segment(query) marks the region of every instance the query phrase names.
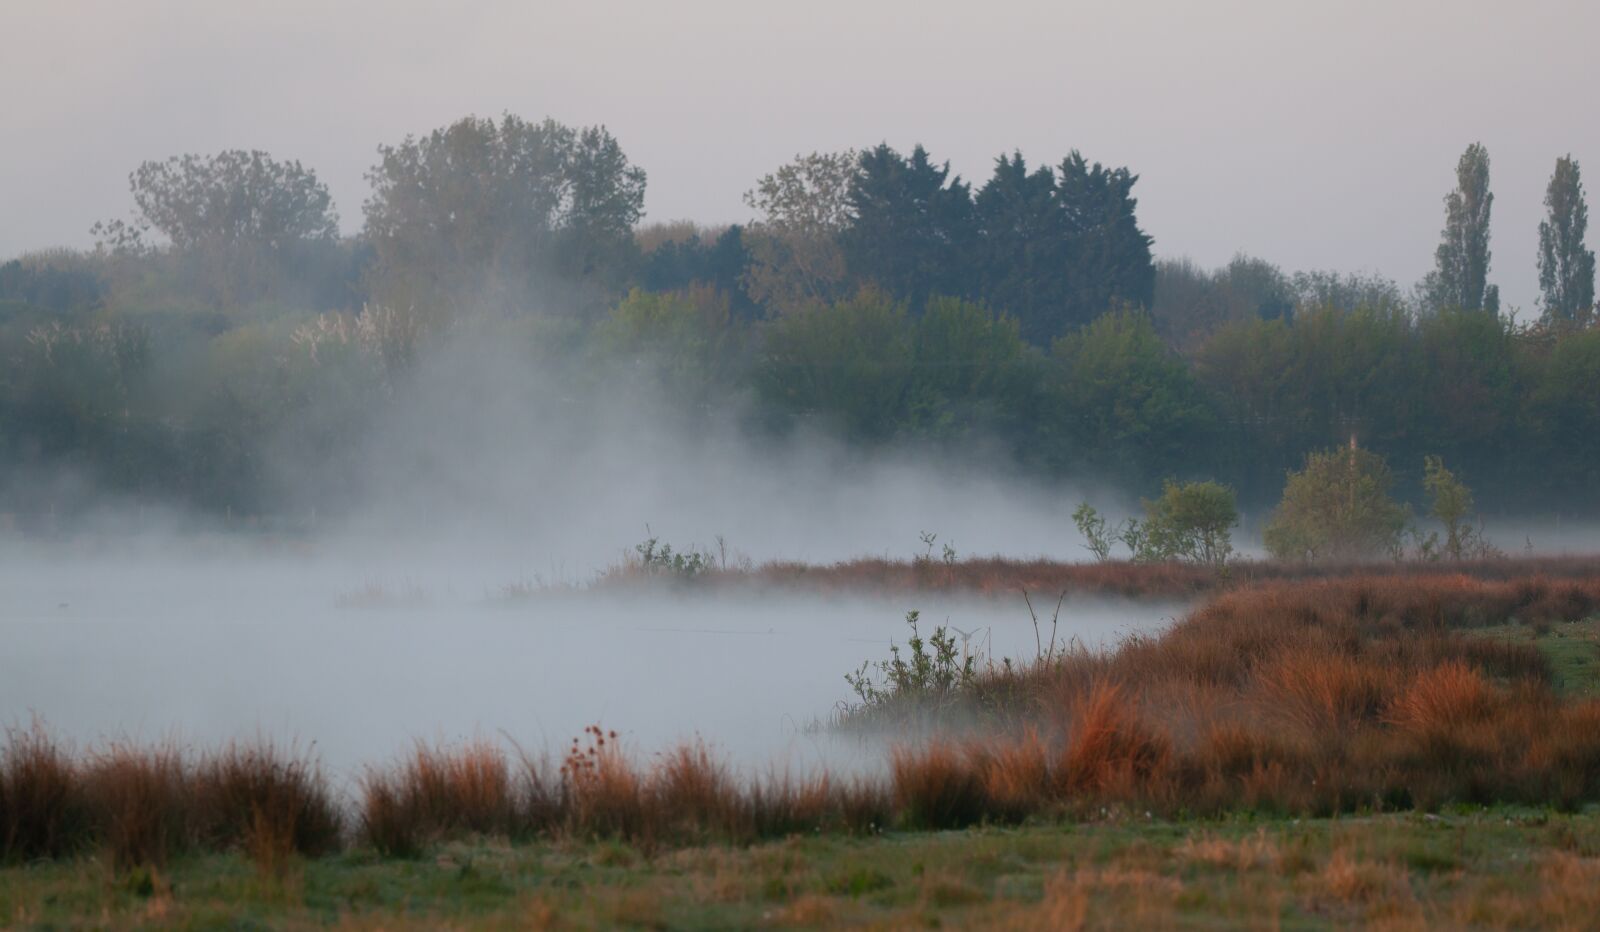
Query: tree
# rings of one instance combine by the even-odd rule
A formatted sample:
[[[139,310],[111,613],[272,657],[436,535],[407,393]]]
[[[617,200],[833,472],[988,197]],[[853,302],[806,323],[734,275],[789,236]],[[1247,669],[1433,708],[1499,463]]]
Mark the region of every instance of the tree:
[[[920,311],[930,294],[965,295],[973,290],[968,278],[976,236],[970,186],[950,176],[948,163],[936,167],[920,144],[906,158],[884,143],[860,155],[857,171],[851,176],[848,194],[852,220],[840,239],[848,272],[857,283],[877,285]]]
[[[1551,324],[1586,324],[1594,306],[1595,253],[1585,247],[1587,212],[1578,164],[1570,155],[1557,160],[1544,201],[1549,216],[1540,224],[1538,266],[1544,319]]]
[[[732,225],[716,235],[696,230],[683,239],[667,239],[645,253],[640,273],[640,283],[646,290],[659,292],[680,291],[698,285],[709,285],[726,295],[734,315],[746,321],[755,317],[759,309],[744,287],[745,271],[751,257],[744,243],[742,226]]]
[[[1071,247],[1071,298],[1066,314],[1070,325],[1081,325],[1122,304],[1149,308],[1153,302],[1155,272],[1151,249],[1154,240],[1140,229],[1135,212],[1137,201],[1130,193],[1139,176],[1124,168],[1110,169],[1097,162],[1090,166],[1076,149],[1059,165],[1056,192]]]
[[[1474,143],[1465,150],[1458,163],[1456,188],[1446,196],[1446,222],[1435,255],[1436,268],[1424,282],[1424,293],[1431,309],[1484,310],[1498,312],[1498,288],[1487,284],[1490,261],[1489,235],[1493,195],[1489,189],[1490,160],[1487,151],[1480,143]]]
[[[1057,448],[1056,458],[1077,465],[1118,471],[1125,475],[1164,469],[1174,461],[1194,462],[1197,450],[1214,426],[1213,415],[1186,365],[1162,343],[1146,313],[1133,308],[1109,313],[1054,343],[1055,397],[1042,429]]]
[[[1101,563],[1108,559],[1114,542],[1121,541],[1130,549],[1132,559],[1137,562],[1159,562],[1181,560],[1221,567],[1232,554],[1231,531],[1239,522],[1235,493],[1227,486],[1214,481],[1179,482],[1169,479],[1164,481],[1162,494],[1157,499],[1144,501],[1144,519],[1130,518],[1114,528],[1088,503],[1081,503],[1072,516],[1089,549]]]
[[[1148,307],[1153,299],[1155,272],[1150,250],[1152,240],[1138,228],[1131,189],[1138,177],[1124,168],[1112,169],[1088,162],[1075,150],[1055,169],[1043,167],[1030,171],[1020,153],[998,157],[993,175],[975,197],[983,273],[977,278],[984,299],[990,306],[1016,314],[1026,340],[1041,346],[1121,305]]]
[[[1179,483],[1172,480],[1165,480],[1161,497],[1144,503],[1145,517],[1142,522],[1131,520],[1123,527],[1122,538],[1132,548],[1134,560],[1141,562],[1183,560],[1216,566],[1222,566],[1232,554],[1231,531],[1239,522],[1235,496],[1231,488],[1213,481]]]
[[[935,295],[913,325],[914,370],[908,392],[908,428],[920,435],[950,439],[983,435],[991,438],[1019,433],[1034,383],[1016,321],[1008,315],[997,315],[984,306],[961,299]]]
[[[843,152],[802,155],[762,178],[743,196],[747,204],[762,216],[748,228],[746,242],[752,259],[746,275],[746,287],[753,298],[784,314],[812,304],[836,299],[846,275],[845,259],[838,240],[851,223],[852,213],[849,193],[857,168],[857,155],[852,149]]]
[[[1442,460],[1436,456],[1426,456],[1425,460],[1424,489],[1429,499],[1429,513],[1443,524],[1446,532],[1445,553],[1453,560],[1461,560],[1465,556],[1482,554],[1487,547],[1469,523],[1475,504],[1471,490],[1443,465]]]
[[[1019,321],[1024,338],[1037,345],[1045,345],[1066,331],[1066,318],[1071,298],[1068,276],[1072,256],[1063,213],[1056,204],[1056,178],[1049,166],[1030,171],[1019,152],[997,158],[993,175],[976,196],[974,208],[981,237],[979,285],[983,299],[991,307],[1014,314]]]
[[[630,292],[596,330],[598,346],[609,358],[630,365],[672,399],[692,407],[708,406],[715,394],[733,381],[731,368],[740,334],[725,293],[703,284],[675,293]]]
[[[555,290],[558,283],[577,288],[576,298],[590,303],[613,292],[620,284],[634,250],[632,229],[641,214],[646,180],[644,171],[631,165],[603,126],[575,130],[549,119],[534,124],[508,113],[501,120],[467,117],[420,138],[408,137],[397,146],[379,146],[380,162],[367,174],[374,190],[365,205],[366,233],[375,251],[373,291],[377,299],[394,306],[451,311],[473,303],[512,309],[541,297],[575,297]]]
[[[1330,308],[1345,311],[1368,309],[1377,311],[1406,310],[1406,302],[1397,283],[1379,274],[1345,273],[1334,271],[1295,272],[1291,286],[1297,307]]]
[[[1397,552],[1407,521],[1407,511],[1389,497],[1393,477],[1383,457],[1352,445],[1348,448],[1309,453],[1303,469],[1289,474],[1281,501],[1264,531],[1264,543],[1275,558],[1298,560],[1351,560]]]
[[[757,374],[757,386],[768,403],[781,412],[824,420],[855,440],[883,440],[891,437],[903,423],[915,349],[906,306],[880,291],[866,289],[852,299],[831,304],[815,304],[793,311],[773,323],[767,334]]]
[[[263,151],[228,150],[212,156],[186,155],[144,162],[128,176],[136,210],[131,222],[118,220],[96,224],[92,230],[101,249],[137,253],[153,248],[144,237],[150,230],[165,238],[173,253],[190,265],[211,299],[229,303],[263,297],[277,285],[291,264],[304,259],[307,246],[334,244],[338,236],[338,220],[327,188],[297,161],[279,162]]]
[[[1169,344],[1184,350],[1191,350],[1227,324],[1265,320],[1288,320],[1292,318],[1298,302],[1297,286],[1279,267],[1267,261],[1240,253],[1235,255],[1226,266],[1215,270],[1204,270],[1188,259],[1163,260],[1155,265],[1153,297],[1149,309],[1158,330]]]

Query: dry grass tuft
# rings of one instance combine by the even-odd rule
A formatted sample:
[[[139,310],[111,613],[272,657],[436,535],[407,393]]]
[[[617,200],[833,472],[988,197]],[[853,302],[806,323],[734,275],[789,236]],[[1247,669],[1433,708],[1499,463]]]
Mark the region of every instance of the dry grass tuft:
[[[0,864],[59,856],[69,853],[81,840],[84,828],[81,796],[76,767],[65,749],[51,739],[41,723],[36,720],[27,728],[8,728],[4,747],[0,751]]]
[[[1081,711],[1074,715],[1056,773],[1056,780],[1062,792],[1069,796],[1094,793],[1114,787],[1130,787],[1151,777],[1166,760],[1168,753],[1167,741],[1144,725],[1120,684],[1100,682],[1093,685],[1082,703]]]
[[[968,748],[968,755],[981,780],[987,811],[990,817],[1003,822],[1017,822],[1046,808],[1051,797],[1050,749],[1037,728],[1029,727],[1015,740],[993,740],[975,743]]]
[[[252,745],[231,744],[219,752],[202,757],[193,777],[193,792],[199,836],[204,846],[222,848],[241,846],[259,863],[281,864],[294,852],[311,858],[335,850],[341,842],[343,816],[316,762],[263,741]]]
[[[1391,705],[1385,719],[1401,729],[1421,735],[1451,735],[1480,722],[1490,713],[1493,694],[1489,684],[1481,673],[1460,660],[1452,660],[1419,674]]]
[[[960,828],[980,822],[988,808],[983,781],[969,757],[949,742],[935,741],[919,747],[899,746],[891,751],[890,768],[894,802],[903,823],[910,828],[929,829]]]
[[[170,743],[142,749],[126,743],[117,743],[90,758],[82,778],[88,806],[115,870],[163,866],[171,855],[187,848],[192,832],[191,775],[177,748]]]

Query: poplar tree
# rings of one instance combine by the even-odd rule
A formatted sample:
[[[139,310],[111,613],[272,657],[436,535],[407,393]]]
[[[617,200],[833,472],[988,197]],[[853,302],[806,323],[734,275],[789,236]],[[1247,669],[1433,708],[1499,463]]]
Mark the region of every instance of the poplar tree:
[[[1490,260],[1489,235],[1493,195],[1489,189],[1489,155],[1481,143],[1473,143],[1465,150],[1457,165],[1457,187],[1446,196],[1446,222],[1435,254],[1436,266],[1425,282],[1424,289],[1428,303],[1434,311],[1446,309],[1498,311],[1498,288],[1487,283]]]
[[[1587,212],[1578,163],[1569,155],[1557,160],[1544,200],[1548,218],[1540,224],[1538,267],[1544,317],[1548,323],[1586,323],[1593,311],[1595,254],[1585,247]]]

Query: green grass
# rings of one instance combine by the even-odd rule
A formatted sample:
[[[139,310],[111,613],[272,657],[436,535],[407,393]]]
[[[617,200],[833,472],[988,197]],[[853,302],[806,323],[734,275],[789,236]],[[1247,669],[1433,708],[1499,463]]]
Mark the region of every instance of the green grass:
[[[1383,921],[1407,925],[1541,928],[1582,925],[1600,913],[1600,810],[1568,815],[1498,808],[1432,816],[1394,815],[1336,820],[1123,821],[855,838],[813,835],[739,849],[722,846],[648,852],[613,843],[509,845],[488,840],[448,844],[415,861],[381,860],[362,850],[294,865],[286,878],[264,877],[239,855],[211,855],[175,861],[164,874],[115,877],[95,858],[0,870],[0,920],[27,929],[129,926],[287,928],[337,923],[353,927],[533,927],[743,928],[772,925],[827,926],[846,924],[940,926],[1095,927],[1143,926],[1324,928]]]
[[[1579,697],[1600,697],[1600,616],[1573,622],[1555,622],[1542,631],[1535,627],[1514,622],[1470,631],[1474,635],[1513,643],[1534,644],[1547,659],[1555,676],[1554,686],[1563,694]]]

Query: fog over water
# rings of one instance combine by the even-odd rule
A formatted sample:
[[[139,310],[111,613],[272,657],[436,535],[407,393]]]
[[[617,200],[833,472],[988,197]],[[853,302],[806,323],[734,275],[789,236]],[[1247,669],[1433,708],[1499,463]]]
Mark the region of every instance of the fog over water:
[[[947,620],[1001,656],[1032,656],[1035,632],[1021,599],[818,597],[753,593],[735,596],[579,593],[510,600],[491,588],[481,566],[428,564],[427,575],[361,579],[375,567],[324,561],[314,551],[248,555],[236,542],[209,556],[193,541],[192,549],[147,554],[7,552],[3,572],[8,610],[0,628],[8,650],[0,686],[0,707],[12,721],[36,712],[60,735],[79,742],[127,736],[147,741],[173,735],[202,745],[258,735],[311,742],[335,774],[352,775],[361,764],[386,760],[415,740],[506,736],[530,751],[558,750],[590,722],[620,730],[641,753],[699,734],[745,767],[833,765],[874,757],[874,748],[804,732],[850,693],[841,675],[905,637],[904,611],[919,607],[926,627]],[[1175,606],[1085,600],[1064,607],[1062,633],[1099,647],[1135,631],[1153,631],[1179,609]]]
[[[400,752],[410,741],[504,735],[530,750],[559,749],[591,722],[620,730],[644,754],[699,734],[743,766],[870,763],[882,750],[805,732],[851,695],[842,675],[905,639],[905,612],[921,610],[925,630],[947,621],[994,657],[1032,658],[1035,632],[1020,596],[826,596],[756,590],[718,596],[657,588],[625,593],[584,588],[648,535],[737,564],[777,559],[828,562],[863,555],[989,555],[1086,559],[1069,513],[1085,497],[1119,518],[1133,503],[1096,483],[1030,480],[980,446],[957,453],[907,449],[853,451],[818,428],[775,440],[741,427],[737,417],[672,411],[618,372],[579,393],[571,369],[527,366],[512,353],[463,343],[427,355],[376,426],[340,445],[332,462],[283,448],[273,464],[283,495],[281,513],[241,527],[110,498],[53,534],[10,532],[0,542],[1,721],[16,724],[37,713],[58,735],[84,743],[122,736],[151,740],[171,735],[202,744],[255,736],[314,743],[325,763],[342,775]],[[1184,610],[1177,603],[1068,601],[1058,636],[1108,648],[1130,633],[1156,631]],[[1542,552],[1595,549],[1589,529],[1504,523],[1488,530],[1511,553],[1531,537]],[[1260,552],[1248,523],[1238,542],[1245,553]],[[509,598],[507,589],[554,589],[531,598]]]
[[[84,743],[124,735],[150,740],[172,734],[204,744],[256,735],[315,742],[323,760],[340,772],[394,755],[412,740],[504,735],[531,749],[560,748],[590,722],[621,730],[642,753],[699,734],[743,763],[850,758],[851,752],[800,732],[850,696],[843,675],[905,638],[908,609],[972,633],[994,656],[1033,657],[1035,632],[1020,595],[983,600],[917,597],[812,597],[768,591],[701,597],[658,587],[625,595],[585,588],[647,536],[736,565],[775,559],[829,562],[867,554],[906,558],[929,551],[920,535],[938,534],[931,553],[1082,557],[1069,514],[1084,494],[1078,485],[1024,479],[987,451],[853,450],[819,428],[776,440],[742,424],[736,404],[723,413],[687,412],[660,403],[625,371],[584,382],[571,366],[530,364],[516,350],[467,339],[430,348],[373,425],[342,439],[329,458],[269,442],[277,506],[263,515],[205,518],[102,495],[87,484],[61,527],[14,529],[0,540],[0,636],[9,647],[0,666],[0,719],[16,724],[37,713],[61,736]],[[1178,607],[1087,602],[1064,609],[1060,636],[1099,645],[1161,625]],[[507,598],[507,589],[554,589],[531,598]]]

